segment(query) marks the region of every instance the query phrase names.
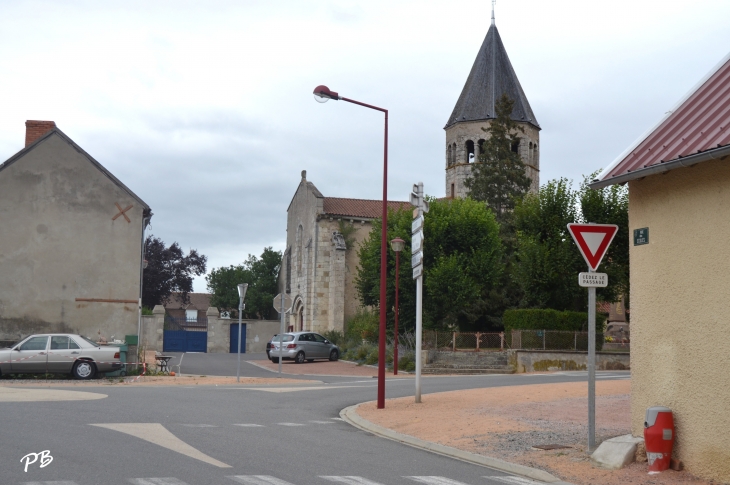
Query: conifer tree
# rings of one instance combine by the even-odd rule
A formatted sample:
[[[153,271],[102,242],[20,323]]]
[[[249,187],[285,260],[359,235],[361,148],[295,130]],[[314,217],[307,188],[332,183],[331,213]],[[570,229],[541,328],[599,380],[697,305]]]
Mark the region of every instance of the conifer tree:
[[[483,145],[478,161],[473,165],[471,176],[464,182],[472,199],[486,202],[487,206],[491,208],[499,222],[505,222],[514,206],[516,200],[522,198],[529,188],[531,182],[525,171],[525,166],[519,154],[512,149],[520,144],[518,133],[523,133],[524,129],[510,117],[515,103],[504,93],[497,101],[495,105],[495,111],[496,117],[487,128],[481,129],[490,135]]]

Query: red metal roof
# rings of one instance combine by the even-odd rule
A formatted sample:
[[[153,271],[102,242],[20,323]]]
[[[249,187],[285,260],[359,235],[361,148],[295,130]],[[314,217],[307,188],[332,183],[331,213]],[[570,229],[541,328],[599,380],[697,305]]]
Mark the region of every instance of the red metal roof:
[[[373,219],[381,217],[382,213],[382,200],[373,200],[325,197],[323,208],[325,214],[350,217]],[[395,211],[403,208],[407,210],[412,208],[409,202],[395,201],[388,201],[388,208]]]
[[[730,144],[730,55],[717,66],[657,125],[620,156],[600,175],[599,180],[609,182],[611,178],[623,175],[666,162]]]

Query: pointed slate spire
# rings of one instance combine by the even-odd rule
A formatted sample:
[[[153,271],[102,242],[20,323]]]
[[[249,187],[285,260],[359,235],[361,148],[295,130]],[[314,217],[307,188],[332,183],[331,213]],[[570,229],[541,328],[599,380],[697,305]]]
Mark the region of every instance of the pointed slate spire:
[[[449,127],[460,122],[476,121],[494,119],[495,115],[495,102],[505,91],[515,102],[511,118],[516,121],[529,123],[540,129],[539,124],[536,119],[512,66],[492,16],[492,22],[459,98],[444,128]]]

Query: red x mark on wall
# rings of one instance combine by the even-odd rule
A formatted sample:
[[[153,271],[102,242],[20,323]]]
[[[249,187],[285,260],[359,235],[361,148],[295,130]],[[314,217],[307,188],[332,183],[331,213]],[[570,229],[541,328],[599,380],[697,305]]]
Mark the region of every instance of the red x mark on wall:
[[[123,209],[122,208],[116,201],[115,203],[116,206],[119,211],[112,219],[112,220],[116,220],[118,217],[123,216],[125,220],[129,223],[131,222],[130,218],[126,215],[126,212],[131,209],[134,205],[130,205]]]

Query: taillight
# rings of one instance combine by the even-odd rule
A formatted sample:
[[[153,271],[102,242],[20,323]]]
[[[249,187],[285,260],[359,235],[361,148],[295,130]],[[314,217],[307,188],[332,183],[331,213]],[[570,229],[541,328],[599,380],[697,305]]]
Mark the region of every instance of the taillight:
[[[272,344],[269,342],[267,342],[266,347],[268,349],[272,348]]]
[[[287,345],[287,348],[292,349],[296,348],[296,344],[292,343]]]
[[[114,355],[114,357],[115,359],[119,359],[120,357],[120,352],[116,352]]]

